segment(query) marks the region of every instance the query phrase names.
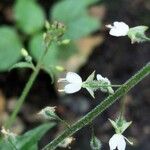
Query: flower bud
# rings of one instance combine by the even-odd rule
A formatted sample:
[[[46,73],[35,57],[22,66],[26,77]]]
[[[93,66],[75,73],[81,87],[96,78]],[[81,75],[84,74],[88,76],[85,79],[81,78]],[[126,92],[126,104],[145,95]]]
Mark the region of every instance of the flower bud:
[[[55,111],[56,107],[55,106],[53,107],[47,107],[49,106],[46,107],[39,112],[38,114],[42,116],[46,119],[52,120],[57,118],[57,115],[55,113],[56,109]]]
[[[45,27],[47,30],[50,29],[50,23],[47,21],[45,21]]]
[[[102,145],[100,140],[95,136],[93,136],[90,142],[90,146],[92,150],[100,150]]]
[[[65,70],[65,68],[61,66],[56,66],[55,69],[61,72]]]
[[[61,44],[66,45],[70,43],[70,39],[66,39],[62,41]]]
[[[22,48],[21,51],[22,56],[27,57],[29,55],[26,49]]]

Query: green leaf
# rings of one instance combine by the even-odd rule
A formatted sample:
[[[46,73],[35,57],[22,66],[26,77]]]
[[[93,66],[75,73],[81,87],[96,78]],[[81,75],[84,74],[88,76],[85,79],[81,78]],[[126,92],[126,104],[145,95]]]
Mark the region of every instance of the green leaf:
[[[32,34],[42,29],[44,25],[45,17],[45,15],[42,9],[37,3],[36,1],[30,0],[17,0],[14,6],[14,16],[18,26],[24,33],[28,34]]]
[[[137,27],[130,28],[128,34],[128,35],[131,40],[131,42],[132,44],[136,42],[138,43],[146,41],[150,41],[150,37],[149,39],[145,34],[146,30],[148,30],[148,27],[146,26],[135,26]]]
[[[11,136],[6,139],[2,140],[0,144],[0,149],[5,150],[29,150],[27,149],[33,150],[37,150],[38,148],[37,143],[38,145],[38,142],[47,131],[51,128],[55,126],[55,124],[53,123],[48,123],[41,125],[38,127],[32,130],[31,130],[20,136],[12,137]]]
[[[21,58],[20,49],[22,48],[22,44],[15,30],[16,29],[10,28],[12,27],[3,26],[1,27],[0,28],[0,71],[5,71],[9,68]]]
[[[33,64],[26,62],[21,62],[17,63],[10,68],[10,70],[18,68],[29,68],[34,70],[35,68]]]
[[[35,145],[34,147],[36,146],[38,142],[46,132],[50,129],[56,125],[53,123],[47,123],[42,125],[41,125],[38,127],[25,133],[25,134],[17,138],[17,148],[20,148],[22,150],[26,150],[30,148],[31,146]]]
[[[43,35],[41,32],[40,34],[38,34],[34,36],[33,37],[30,42],[29,44],[29,48],[31,51],[32,56],[38,61],[43,53],[44,53],[44,48]],[[49,68],[51,66],[55,66],[57,64],[58,60],[58,50],[56,45],[52,43],[50,47],[49,48],[48,52],[45,58],[43,63]]]
[[[76,52],[76,45],[75,47],[73,43],[71,43],[67,45],[61,45],[59,46],[55,44],[57,43],[52,43],[44,60],[44,70],[46,70],[51,76],[53,80],[53,73],[55,74],[57,70],[52,68],[61,64],[62,64],[62,60],[65,60],[71,56]],[[36,34],[31,40],[29,44],[29,48],[34,59],[37,61],[39,60],[41,56],[44,51],[44,48],[43,35],[41,32],[40,34]]]
[[[88,15],[88,7],[89,5],[94,3],[98,1],[96,0],[92,0],[94,1],[88,0],[63,0],[54,5],[54,6],[51,12],[52,20],[57,20],[62,22],[67,26],[67,30],[65,35],[64,37],[74,40],[79,38],[84,37],[88,35],[92,32],[100,28],[100,24],[98,20]],[[72,9],[74,5],[75,6],[77,7],[74,9]]]

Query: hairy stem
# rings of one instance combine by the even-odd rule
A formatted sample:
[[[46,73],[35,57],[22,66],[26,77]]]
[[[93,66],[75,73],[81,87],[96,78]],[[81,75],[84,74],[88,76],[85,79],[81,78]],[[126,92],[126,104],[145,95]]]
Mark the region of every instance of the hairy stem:
[[[44,58],[48,50],[48,45],[45,49],[45,50],[42,56],[41,57],[41,58],[37,64],[34,70],[25,86],[20,97],[17,102],[15,107],[14,110],[11,115],[6,122],[5,121],[4,127],[8,129],[11,127],[15,120],[17,115],[21,108],[28,94],[29,93],[32,86],[41,68],[43,61]]]
[[[117,90],[116,91],[113,95],[111,95],[108,97],[92,110],[86,115],[83,117],[78,121],[72,125],[56,138],[51,142],[45,146],[42,150],[53,150],[57,148],[58,144],[62,142],[67,137],[72,135],[83,127],[87,125],[99,115],[110,106],[117,100],[124,95],[133,87],[145,77],[149,74],[150,74],[150,63],[148,63],[125,83]]]

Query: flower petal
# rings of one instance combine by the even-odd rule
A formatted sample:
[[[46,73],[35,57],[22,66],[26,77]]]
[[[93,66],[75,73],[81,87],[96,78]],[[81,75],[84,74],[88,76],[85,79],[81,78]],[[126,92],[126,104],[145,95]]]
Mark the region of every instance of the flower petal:
[[[115,134],[110,138],[109,143],[110,150],[113,150],[117,148],[117,143],[118,145],[117,138],[117,134]]]
[[[126,146],[126,143],[123,135],[119,134],[118,135],[118,141],[117,139],[118,143],[117,146],[118,150],[125,150]]]
[[[109,79],[105,77],[104,80],[109,86],[111,83]]]
[[[68,93],[74,93],[80,90],[81,89],[81,85],[79,84],[75,84],[71,83],[71,84],[66,85],[64,89],[65,92]]]
[[[117,21],[112,24],[115,26],[112,27],[109,33],[111,34],[109,35],[118,36],[116,37],[122,36],[126,36],[127,35],[129,30],[129,26],[123,22],[117,22]]]
[[[82,84],[82,80],[80,76],[77,74],[73,72],[68,72],[66,76],[66,80],[70,83],[77,83]]]
[[[97,79],[97,80],[101,81],[105,79],[99,74],[98,73],[96,77]]]

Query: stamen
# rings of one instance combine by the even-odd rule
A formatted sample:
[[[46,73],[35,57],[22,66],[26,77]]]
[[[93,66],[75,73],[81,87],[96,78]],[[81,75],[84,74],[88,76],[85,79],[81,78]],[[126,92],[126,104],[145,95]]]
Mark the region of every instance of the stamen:
[[[110,24],[104,26],[106,26],[106,27],[111,29],[112,28],[114,27]]]
[[[64,78],[60,78],[57,82],[59,83],[60,82],[65,82],[67,80]]]
[[[58,89],[59,92],[65,92],[65,90],[63,89]]]
[[[124,136],[124,137],[129,144],[132,145],[133,145],[133,142],[132,142]]]

